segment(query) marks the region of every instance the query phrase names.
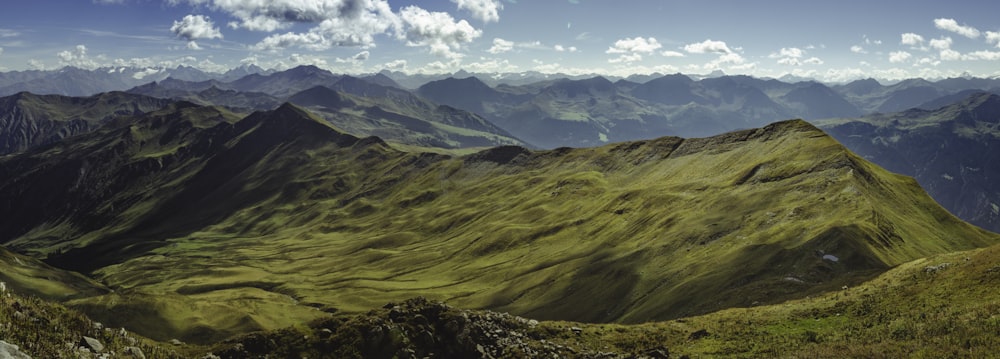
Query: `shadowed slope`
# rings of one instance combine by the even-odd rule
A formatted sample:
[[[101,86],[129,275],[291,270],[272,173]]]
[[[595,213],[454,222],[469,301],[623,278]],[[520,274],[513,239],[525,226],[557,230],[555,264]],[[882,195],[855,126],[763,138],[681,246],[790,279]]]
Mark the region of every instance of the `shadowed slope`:
[[[0,99],[0,155],[22,151],[40,145],[52,143],[67,137],[92,131],[107,121],[117,116],[130,116],[158,110],[170,102],[149,97],[118,92],[105,93],[84,98],[78,98],[55,95],[39,95],[23,92]]]

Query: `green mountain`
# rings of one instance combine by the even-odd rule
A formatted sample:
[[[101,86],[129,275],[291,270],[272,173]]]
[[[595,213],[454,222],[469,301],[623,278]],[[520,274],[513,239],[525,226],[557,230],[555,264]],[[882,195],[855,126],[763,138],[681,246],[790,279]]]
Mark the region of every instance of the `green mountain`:
[[[169,102],[150,97],[119,92],[106,93],[84,98],[78,98],[55,95],[39,95],[23,92],[11,96],[0,98],[0,155],[21,151],[37,146],[49,144],[71,136],[92,131],[117,116],[140,114],[160,109]]]
[[[1000,188],[993,179],[1000,176],[1000,163],[996,155],[1000,148],[1000,96],[987,93],[977,93],[958,102],[933,110],[912,109],[904,112],[874,115],[855,119],[834,120],[818,122],[822,128],[861,156],[892,171],[914,177],[937,202],[962,219],[993,231],[1000,231]]]
[[[498,147],[462,157],[398,151],[374,136],[362,139],[346,134],[300,108],[289,104],[240,119],[223,109],[180,103],[148,115],[114,121],[100,130],[0,159],[0,243],[59,268],[86,273],[115,292],[66,301],[107,325],[123,327],[158,340],[177,338],[190,342],[212,342],[247,331],[281,328],[331,316],[329,312],[354,313],[420,295],[468,308],[484,308],[542,319],[635,323],[672,319],[734,307],[776,303],[857,284],[904,262],[929,255],[996,244],[999,237],[958,220],[932,201],[912,179],[890,173],[852,154],[833,139],[801,120],[700,139],[665,138],[584,149],[533,151],[514,146]]]

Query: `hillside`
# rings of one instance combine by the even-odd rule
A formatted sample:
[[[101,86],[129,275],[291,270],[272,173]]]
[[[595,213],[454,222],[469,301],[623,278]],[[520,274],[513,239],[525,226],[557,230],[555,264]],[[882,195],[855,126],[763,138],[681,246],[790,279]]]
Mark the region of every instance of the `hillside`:
[[[563,149],[535,152],[509,145],[462,157],[396,151],[377,138],[350,137],[292,104],[239,119],[218,108],[179,104],[153,114],[116,122],[98,131],[0,160],[0,217],[0,241],[8,248],[43,258],[51,265],[88,274],[116,292],[68,301],[108,325],[124,326],[155,339],[209,342],[252,330],[279,328],[337,313],[353,313],[419,295],[469,308],[484,308],[543,319],[634,323],[677,318],[737,306],[776,303],[859,283],[899,264],[924,256],[995,244],[998,237],[957,220],[932,201],[912,179],[891,174],[859,158],[813,126],[798,120],[701,139],[665,138],[586,149]]]
[[[861,156],[892,171],[914,177],[936,201],[960,218],[995,232],[1000,231],[1000,187],[992,179],[1000,176],[1000,164],[997,154],[1000,149],[1000,96],[987,93],[977,93],[952,104],[932,110],[914,109],[896,113],[874,115],[855,119],[831,120],[818,123],[822,128]]]
[[[168,101],[149,97],[118,92],[106,93],[84,98],[67,97],[56,95],[39,95],[23,92],[11,96],[0,98],[0,155],[22,151],[32,147],[53,143],[67,137],[95,130],[105,122],[117,116],[136,115],[156,110],[166,105]]]

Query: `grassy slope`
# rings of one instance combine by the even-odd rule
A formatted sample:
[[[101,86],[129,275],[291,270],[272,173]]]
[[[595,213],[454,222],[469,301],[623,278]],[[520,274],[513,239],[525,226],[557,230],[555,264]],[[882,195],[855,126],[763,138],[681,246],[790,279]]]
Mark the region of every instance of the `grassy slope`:
[[[635,323],[681,317],[735,306],[774,303],[857,283],[897,264],[923,256],[996,243],[996,237],[956,220],[929,199],[911,179],[893,175],[859,159],[813,127],[799,120],[707,139],[663,139],[576,150],[565,149],[533,153],[508,146],[461,158],[397,152],[383,145],[277,147],[257,157],[217,192],[206,192],[206,198],[249,198],[236,207],[213,213],[208,201],[195,212],[218,220],[186,233],[163,230],[191,226],[189,215],[157,212],[155,206],[143,217],[157,219],[156,225],[139,233],[156,247],[121,257],[119,263],[98,268],[93,274],[119,292],[70,302],[116,325],[146,323],[142,333],[159,339],[213,340],[238,332],[287,326],[327,315],[324,311],[360,312],[390,301],[422,295],[464,307],[495,309],[545,319]],[[822,259],[827,253],[839,257],[837,262]]]
[[[637,325],[542,322],[535,325],[524,319],[498,313],[465,310],[415,299],[351,317],[319,320],[310,324],[239,337],[207,347],[187,346],[172,348],[195,358],[210,350],[223,358],[264,357],[348,358],[353,357],[387,358],[409,352],[424,356],[471,356],[480,348],[499,357],[535,357],[557,353],[564,357],[592,357],[599,353],[617,353],[601,357],[627,357],[634,354],[648,354],[652,348],[679,357],[730,357],[893,358],[990,357],[1000,349],[1000,297],[994,289],[1000,284],[1000,245],[987,248],[937,255],[904,263],[863,284],[809,298],[774,305],[728,309],[706,315]],[[83,335],[97,338],[118,354],[127,346],[138,345],[149,358],[169,358],[178,356],[172,350],[119,330],[100,331],[80,313],[36,299],[13,294],[0,292],[0,322],[13,324],[0,326],[0,339],[20,346],[22,350],[37,357],[75,357],[75,351],[64,344],[78,342]]]

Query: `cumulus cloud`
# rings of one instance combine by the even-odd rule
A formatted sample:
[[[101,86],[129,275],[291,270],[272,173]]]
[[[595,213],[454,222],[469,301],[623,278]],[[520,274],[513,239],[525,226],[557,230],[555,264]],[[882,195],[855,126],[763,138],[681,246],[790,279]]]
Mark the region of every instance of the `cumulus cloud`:
[[[87,49],[85,45],[77,45],[74,49],[62,51],[57,54],[61,65],[66,66],[70,66],[85,69],[94,69],[99,67],[98,63],[87,55]]]
[[[817,57],[812,57],[803,61],[804,64],[815,65],[821,65],[825,62]]]
[[[492,54],[498,54],[511,51],[514,47],[514,42],[505,40],[500,38],[494,38],[492,47],[486,51]]]
[[[643,58],[641,54],[637,53],[627,53],[619,56],[620,57],[609,59],[608,62],[611,63],[624,63],[626,64],[641,61]]]
[[[904,51],[897,51],[895,52],[891,52],[889,55],[889,61],[892,63],[897,63],[904,62],[911,58],[912,54],[908,52]]]
[[[194,41],[189,41],[186,46],[187,46],[188,49],[193,50],[202,50],[202,48]]]
[[[732,52],[722,54],[716,59],[705,64],[703,68],[707,70],[711,70],[720,69],[724,65],[728,65],[732,68],[743,70],[750,68],[746,66],[752,66],[755,64],[746,64],[743,56],[738,53]]]
[[[704,42],[688,44],[684,46],[684,50],[690,53],[698,54],[711,53],[729,54],[733,52],[724,41],[716,41],[709,39],[702,41]]]
[[[962,58],[960,53],[954,50],[950,49],[944,49],[939,52],[939,56],[941,60],[948,61],[952,61],[959,60]]]
[[[992,51],[974,51],[961,56],[963,60],[982,60],[993,61],[1000,60],[1000,52]]]
[[[985,34],[986,41],[991,44],[998,46],[996,47],[1000,47],[1000,32],[988,31],[986,31]]]
[[[618,40],[610,47],[606,51],[606,53],[611,54],[644,53],[651,53],[663,46],[653,37],[644,38],[640,36],[640,37],[622,39]]]
[[[454,52],[465,44],[470,42],[482,35],[481,30],[475,29],[466,20],[455,21],[450,14],[442,12],[431,12],[415,6],[409,6],[402,9],[400,14],[402,21],[406,24],[407,28],[404,36],[407,46],[428,46],[431,54],[455,60],[460,58],[464,55]]]
[[[336,58],[335,62],[339,63],[343,63],[350,64],[354,66],[359,66],[370,57],[370,52],[366,50],[358,53],[348,58]]]
[[[392,71],[405,71],[407,68],[407,64],[408,64],[407,60],[402,59],[398,59],[382,64],[382,68]]]
[[[822,61],[814,57],[805,61],[799,60],[806,55],[806,51],[799,48],[792,47],[790,48],[782,48],[778,51],[768,55],[769,58],[776,59],[778,64],[794,66],[799,66],[805,63],[812,64],[816,64],[817,60],[821,65]]]
[[[186,15],[181,21],[174,21],[170,31],[179,38],[190,41],[201,39],[221,39],[223,37],[220,31],[209,18],[203,15]]]
[[[801,65],[801,60],[800,62],[797,58],[789,57],[785,57],[777,60],[777,63],[780,64],[793,66],[797,66]]]
[[[961,26],[956,20],[948,18],[939,18],[934,20],[935,27],[939,29],[956,33],[969,38],[976,38],[980,36],[980,31],[973,27],[962,24]]]
[[[855,46],[851,46],[850,51],[856,53],[862,54],[866,54],[867,52],[863,47],[858,45],[853,45]]]
[[[921,35],[913,33],[902,33],[901,36],[901,44],[913,46],[920,46],[924,43],[924,39]]]
[[[661,52],[661,55],[667,57],[682,57],[686,56],[683,53],[675,51],[670,50],[666,50]]]
[[[499,12],[503,7],[501,3],[497,0],[450,0],[457,5],[458,9],[469,11],[475,18],[485,22],[495,22],[499,21]]]
[[[804,57],[805,51],[799,48],[781,48],[778,52],[772,53],[768,56],[771,58],[781,58],[786,57],[795,58],[799,58]]]
[[[938,39],[931,39],[929,42],[930,47],[937,50],[945,50],[950,49],[951,45],[952,45],[953,41],[950,37],[943,37]]]
[[[608,54],[620,54],[619,57],[607,60],[610,63],[625,63],[625,64],[642,61],[642,54],[650,54],[663,46],[653,37],[644,38],[640,37],[622,39],[618,40],[604,52]]]
[[[394,13],[386,0],[184,0],[168,0],[172,4],[187,3],[197,6],[206,6],[213,10],[229,14],[238,20],[229,23],[229,27],[268,32],[289,28],[295,24],[312,24],[313,27],[304,32],[292,32],[270,35],[254,46],[254,50],[278,50],[289,47],[296,46],[314,50],[321,50],[336,46],[355,46],[368,47],[374,45],[374,37],[379,34],[398,33],[402,30],[399,17]]]

